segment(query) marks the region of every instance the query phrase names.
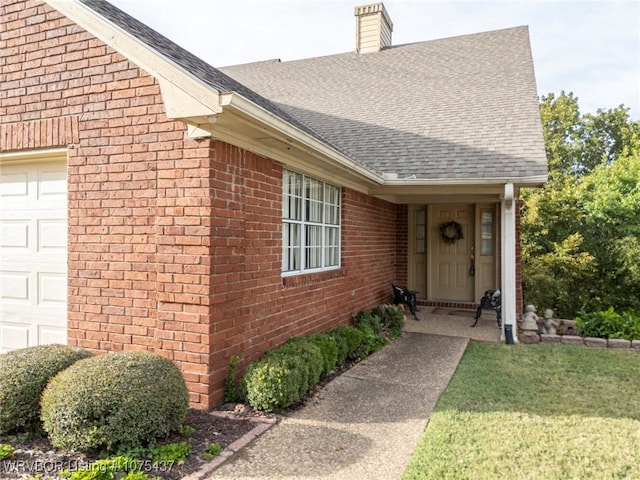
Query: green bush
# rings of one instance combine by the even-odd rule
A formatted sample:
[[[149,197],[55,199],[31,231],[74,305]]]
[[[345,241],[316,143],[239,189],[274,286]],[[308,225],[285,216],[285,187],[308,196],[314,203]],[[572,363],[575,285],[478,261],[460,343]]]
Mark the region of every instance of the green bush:
[[[319,382],[323,368],[323,358],[319,347],[307,337],[294,337],[281,346],[267,353],[259,360],[248,367],[243,379],[247,400],[253,408],[269,412],[288,407],[297,401]]]
[[[333,338],[341,337],[346,344],[347,348],[346,361],[353,361],[361,358],[362,346],[364,339],[364,334],[361,330],[345,325],[341,325],[328,332]]]
[[[338,348],[336,340],[326,333],[319,333],[308,337],[310,341],[316,345],[320,350],[323,361],[323,367],[321,375],[324,376],[328,375],[330,372],[336,368],[338,361]]]
[[[295,403],[319,382],[320,378],[348,361],[357,361],[378,350],[388,342],[387,336],[400,336],[403,318],[402,310],[390,305],[382,305],[371,313],[361,311],[353,315],[358,328],[345,325],[339,326],[326,333],[315,334],[307,337],[294,337],[280,347],[268,352],[259,360],[249,365],[242,380],[242,385],[248,402],[253,408],[269,412],[284,408]]]
[[[372,315],[379,317],[381,322],[381,331],[393,338],[401,337],[402,331],[404,315],[402,310],[398,306],[386,304],[384,305],[379,305],[372,310]]]
[[[300,398],[304,395],[313,387],[318,383],[321,377],[323,368],[323,358],[319,347],[312,342],[308,337],[293,337],[280,347],[272,351],[269,355],[284,356],[293,356],[302,360],[301,366],[304,373],[302,382],[300,385],[299,392]]]
[[[387,338],[379,335],[368,325],[364,325],[358,328],[363,334],[363,341],[360,348],[359,355],[358,359],[364,358],[379,350],[388,343]]]
[[[614,311],[613,307],[609,307],[606,311],[583,313],[574,319],[581,335],[587,337],[612,338],[618,338],[630,340],[636,339],[640,339],[640,317],[634,313],[629,311],[619,314]]]
[[[305,378],[306,374],[302,360],[292,356],[274,356],[264,357],[260,360],[249,365],[243,378],[248,403],[255,409],[268,412],[272,412],[291,405],[300,399],[300,385],[306,382]]]
[[[134,447],[179,430],[188,412],[188,395],[185,383],[178,368],[168,359],[149,352],[117,352],[84,359],[56,375],[49,383],[42,396],[42,415],[43,425],[53,446],[66,450],[88,451],[106,447],[109,451],[121,445]]]
[[[336,365],[339,367],[343,366],[345,363],[349,353],[348,345],[345,336],[336,333],[335,329],[330,331],[326,333],[333,339],[336,344]]]
[[[203,455],[203,459],[207,461],[208,461],[212,459],[221,453],[222,449],[221,445],[216,442],[211,442],[213,443],[208,444]]]
[[[48,381],[59,372],[67,368],[77,361],[91,356],[90,352],[81,349],[57,344],[50,344],[15,350],[0,355],[0,434],[4,434],[20,432],[34,432],[40,430],[40,397]]]
[[[353,314],[354,321],[356,328],[361,330],[369,328],[376,334],[380,334],[382,330],[382,324],[381,319],[379,316],[369,312],[364,311],[360,311]]]

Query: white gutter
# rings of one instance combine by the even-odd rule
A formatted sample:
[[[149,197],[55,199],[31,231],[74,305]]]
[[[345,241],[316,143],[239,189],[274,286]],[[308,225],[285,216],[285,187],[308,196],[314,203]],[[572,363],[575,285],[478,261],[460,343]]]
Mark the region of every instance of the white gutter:
[[[403,179],[383,179],[383,186],[437,186],[460,185],[504,185],[509,183],[513,183],[518,185],[522,185],[526,184],[535,185],[546,183],[548,179],[548,175],[536,175],[538,176],[518,177],[504,177],[482,178],[451,178],[429,179],[415,179],[411,178]]]

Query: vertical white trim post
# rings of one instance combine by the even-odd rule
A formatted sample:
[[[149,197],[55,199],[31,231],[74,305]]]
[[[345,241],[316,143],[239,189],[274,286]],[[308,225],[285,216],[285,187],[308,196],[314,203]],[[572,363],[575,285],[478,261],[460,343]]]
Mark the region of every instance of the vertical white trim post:
[[[501,217],[502,260],[501,271],[502,275],[501,288],[502,326],[501,340],[506,341],[505,330],[505,325],[510,325],[512,331],[514,343],[517,343],[516,302],[516,209],[517,202],[514,196],[514,185],[508,182],[505,186],[504,195],[501,206]]]

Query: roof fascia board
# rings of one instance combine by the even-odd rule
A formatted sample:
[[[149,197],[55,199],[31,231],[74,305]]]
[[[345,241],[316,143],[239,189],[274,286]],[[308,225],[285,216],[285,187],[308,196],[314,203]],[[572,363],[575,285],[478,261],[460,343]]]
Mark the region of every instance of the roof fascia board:
[[[403,194],[373,195],[377,198],[396,204],[429,204],[474,203],[498,203],[500,200],[500,194],[496,193],[492,194],[483,193],[479,194],[468,193],[464,194],[454,193],[442,193],[428,192],[430,193],[412,194]]]
[[[547,175],[538,175],[540,176],[518,177],[472,178],[453,178],[431,179],[386,179],[383,186],[374,189],[375,193],[385,194],[397,187],[412,187],[449,186],[502,186],[508,183],[512,183],[522,186],[542,186],[547,180]]]
[[[160,82],[163,99],[167,105],[167,117],[172,118],[179,118],[168,115],[170,110],[180,111],[186,109],[179,106],[180,102],[192,109],[199,103],[198,108],[193,112],[199,115],[214,115],[222,111],[218,101],[218,91],[206,85],[157,51],[140,41],[87,6],[75,0],[44,0],[52,7],[118,52],[126,58],[153,76]]]

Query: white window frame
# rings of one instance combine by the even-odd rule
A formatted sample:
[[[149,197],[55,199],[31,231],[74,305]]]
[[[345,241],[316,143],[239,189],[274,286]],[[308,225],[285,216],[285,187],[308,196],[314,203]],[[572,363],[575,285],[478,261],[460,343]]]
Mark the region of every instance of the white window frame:
[[[288,276],[339,269],[341,264],[341,188],[305,174],[286,169],[283,172],[282,217],[283,230],[282,235],[282,259],[281,268],[283,276]],[[317,231],[313,245],[308,243],[312,240],[310,232]],[[333,245],[328,244],[331,236],[334,241]]]

